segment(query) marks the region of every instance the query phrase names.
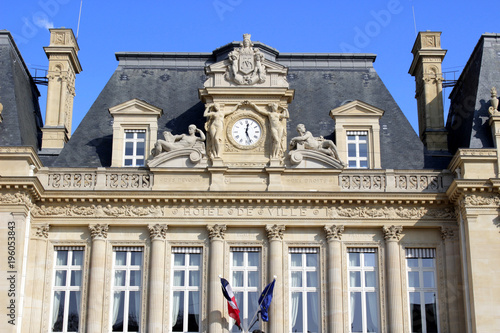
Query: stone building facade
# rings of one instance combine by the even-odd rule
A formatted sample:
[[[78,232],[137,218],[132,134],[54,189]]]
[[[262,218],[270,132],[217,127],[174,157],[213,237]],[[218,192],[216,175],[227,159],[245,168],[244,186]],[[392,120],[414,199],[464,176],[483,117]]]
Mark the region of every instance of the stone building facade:
[[[50,44],[45,50],[49,58],[47,122],[42,124],[37,89],[9,32],[0,32],[0,193],[0,241],[4,250],[0,264],[0,307],[5,315],[0,323],[3,332],[238,332],[220,289],[220,276],[228,279],[236,296],[244,331],[262,330],[266,332],[495,332],[500,323],[500,287],[494,281],[500,266],[498,149],[500,119],[495,86],[500,86],[500,35],[483,34],[453,91],[448,121],[444,124],[441,63],[446,51],[441,48],[441,33],[420,32],[415,43],[410,73],[416,80],[419,120],[419,139],[373,68],[374,54],[285,54],[243,35],[243,42],[232,42],[209,53],[117,53],[118,67],[76,131],[70,135],[75,76],[81,71],[76,41],[70,29],[52,29]],[[255,321],[260,291],[274,279],[275,284],[268,322]]]

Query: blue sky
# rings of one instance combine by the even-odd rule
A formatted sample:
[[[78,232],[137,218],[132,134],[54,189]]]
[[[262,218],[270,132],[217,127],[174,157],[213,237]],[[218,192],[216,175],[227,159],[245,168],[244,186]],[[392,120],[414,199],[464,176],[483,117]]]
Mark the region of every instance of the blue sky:
[[[377,54],[375,69],[413,126],[417,129],[417,117],[414,79],[408,73],[412,58],[411,51],[415,38],[415,22],[417,30],[442,31],[442,47],[448,51],[443,64],[443,72],[456,71],[457,78],[483,32],[500,32],[498,16],[489,1],[439,1],[431,0],[329,1],[193,0],[121,0],[83,0],[82,13],[78,34],[79,56],[83,70],[77,77],[73,124],[73,132],[117,67],[114,53],[123,51],[146,52],[209,52],[229,42],[242,39],[242,33],[252,33],[252,39],[262,42],[282,52],[304,52],[321,53],[356,52]],[[48,63],[42,47],[49,44],[48,26],[72,28],[76,35],[81,0],[18,0],[3,2],[0,14],[0,28],[11,31],[28,67],[46,68]],[[45,114],[45,88],[40,86],[42,114]],[[448,107],[447,95],[452,90],[447,88],[445,114]],[[453,79],[453,73],[448,73],[447,78]],[[328,117],[328,110],[321,110]]]

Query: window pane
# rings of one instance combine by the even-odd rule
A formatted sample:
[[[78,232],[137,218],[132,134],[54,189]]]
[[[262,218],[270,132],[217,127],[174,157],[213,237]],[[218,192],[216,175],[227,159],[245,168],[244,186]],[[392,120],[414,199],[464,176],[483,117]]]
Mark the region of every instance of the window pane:
[[[54,313],[53,317],[52,330],[55,332],[62,332],[63,330],[63,316],[64,312],[65,292],[63,291],[56,291],[55,293],[54,291],[53,309],[53,313]]]
[[[366,295],[366,318],[367,332],[377,332],[379,331],[378,326],[378,313],[377,296],[375,292],[367,292]]]
[[[177,291],[173,293],[172,308],[172,331],[175,332],[183,332],[183,320],[184,314],[183,316],[184,308],[184,293],[182,292],[177,292]]]
[[[126,166],[132,166],[133,162],[133,160],[131,159],[125,159],[124,164]]]
[[[115,273],[115,286],[125,286],[125,282],[126,272],[125,270],[116,270]]]
[[[310,253],[306,254],[306,266],[309,267],[316,267],[317,265],[318,255],[315,253]]]
[[[376,265],[376,257],[375,253],[363,253],[364,261],[364,266],[367,267],[375,267]]]
[[[438,332],[437,327],[437,319],[436,298],[436,294],[433,292],[429,293],[425,293],[425,310],[426,324],[427,332],[429,333],[434,332],[432,333],[436,333]]]
[[[68,313],[68,325],[67,323],[68,332],[78,332],[80,315],[79,311],[81,303],[80,302],[81,296],[81,292],[79,291],[71,291],[70,294]]]
[[[130,156],[134,155],[133,152],[133,142],[126,142],[125,145],[125,154],[126,156]]]
[[[366,271],[365,274],[365,286],[368,287],[376,287],[376,278],[375,271]]]
[[[141,271],[139,270],[131,270],[130,273],[130,286],[141,286]]]
[[[360,163],[360,168],[368,168],[368,161],[365,161],[361,160]]]
[[[138,142],[137,144],[136,153],[137,155],[142,156],[144,155],[145,147],[145,143],[143,142]]]
[[[174,271],[174,276],[173,285],[176,286],[184,286],[184,275],[185,275],[184,271]]]
[[[131,252],[131,265],[137,266],[141,266],[142,264],[142,252]]]
[[[421,311],[420,297],[420,293],[415,292],[411,292],[410,294],[409,292],[410,311],[411,327],[412,332],[415,333],[422,332]]]
[[[136,162],[136,166],[144,166],[144,159],[137,159]]]
[[[352,271],[349,273],[350,277],[350,287],[361,287],[361,278],[360,273],[362,272],[356,271],[352,272]]]
[[[319,313],[320,315],[319,306],[318,293],[314,292],[308,292],[307,295],[307,331],[305,332],[319,333]]]
[[[143,132],[137,132],[139,133],[135,133],[137,134],[137,138],[140,139],[145,139],[145,134],[147,133]]]
[[[71,271],[71,277],[70,286],[81,286],[82,272],[83,271],[78,270],[75,270]]]
[[[248,287],[258,287],[259,285],[259,272],[257,271],[249,271],[248,274]]]
[[[58,270],[57,272],[56,270],[55,282],[54,286],[66,286],[66,279],[67,271]]]
[[[123,333],[123,319],[125,292],[123,291],[119,292],[115,292],[114,295],[113,303],[112,322],[112,331],[114,332],[118,332],[122,331]]]
[[[426,287],[431,288],[435,287],[434,273],[433,271],[429,272],[428,271],[424,271],[423,274],[423,287]]]
[[[362,157],[367,157],[367,144],[363,143],[364,144],[359,144],[359,156]]]
[[[292,293],[291,296],[291,320],[292,332],[303,332],[303,314],[302,297],[302,293]]]
[[[418,258],[408,258],[407,261],[407,266],[410,267],[418,267]]]
[[[258,309],[259,305],[258,304],[258,298],[260,297],[260,293],[256,292],[249,292],[248,295],[248,303],[247,320],[247,325],[252,324],[248,322],[250,320],[251,320]],[[253,325],[253,329],[257,329],[260,327],[259,322],[254,326]]]
[[[199,296],[199,292],[189,292],[188,317],[188,331],[191,332],[198,332],[199,330],[199,311],[200,305]]]
[[[244,280],[243,272],[241,271],[234,271],[233,273],[233,277],[232,286],[235,287],[243,287],[243,278]]]
[[[128,139],[133,139],[134,137],[134,133],[132,132],[125,132],[125,138]]]
[[[200,272],[196,270],[196,271],[191,270],[190,272],[189,270],[189,286],[199,286],[200,284]]]
[[[190,254],[189,257],[189,265],[192,266],[200,266],[201,256],[201,254]]]
[[[128,325],[128,332],[138,332],[139,330],[140,314],[140,292],[138,291],[130,291],[129,296],[129,302]]]
[[[291,256],[291,266],[295,267],[302,266],[302,254],[298,253],[292,253]]]
[[[357,166],[356,161],[351,160],[351,161],[348,162],[349,166],[348,164],[349,167],[353,167],[353,168]]]
[[[291,282],[292,287],[302,287],[302,272],[298,271],[300,272],[291,272]]]
[[[363,332],[362,323],[362,316],[361,293],[359,292],[351,292],[350,295],[350,314],[351,332]]]
[[[72,265],[75,266],[79,266],[83,265],[83,251],[73,251]]]
[[[57,254],[56,265],[67,265],[67,261],[68,251],[57,251]]]
[[[349,141],[353,141],[357,138],[353,135],[348,135],[347,138]]]
[[[349,266],[354,267],[359,267],[360,265],[360,253],[349,253]]]
[[[185,254],[180,253],[176,253],[175,255],[174,253],[174,266],[184,266],[185,264]]]
[[[259,266],[259,261],[260,253],[258,252],[248,252],[248,266],[257,267]]]
[[[354,144],[348,144],[348,157],[356,157],[356,145]]]
[[[306,274],[307,282],[306,280],[307,287],[318,287],[318,279],[317,272],[306,272]]]
[[[118,251],[116,252],[115,253],[115,265],[120,266],[124,266],[126,263],[126,252]]]
[[[434,267],[434,259],[430,258],[423,258],[422,261],[422,266],[425,267]]]
[[[408,283],[409,287],[413,287],[418,288],[420,287],[419,276],[419,272],[417,271],[413,272],[411,271],[409,272],[408,273]]]
[[[243,260],[244,253],[242,252],[233,252],[233,266],[243,266]]]

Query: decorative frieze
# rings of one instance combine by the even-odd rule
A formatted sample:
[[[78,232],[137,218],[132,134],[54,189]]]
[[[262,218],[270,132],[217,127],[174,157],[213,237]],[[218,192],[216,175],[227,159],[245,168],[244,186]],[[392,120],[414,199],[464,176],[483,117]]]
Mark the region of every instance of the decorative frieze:
[[[151,174],[126,173],[118,173],[114,174],[106,174],[106,188],[117,189],[148,189],[152,187]]]
[[[339,207],[330,207],[332,218],[373,218],[396,219],[451,219],[455,218],[455,211],[451,208],[438,208],[416,207],[396,207],[379,206],[375,207],[371,206],[367,206],[347,208],[341,206]]]
[[[282,240],[284,235],[285,227],[284,225],[278,225],[274,224],[276,225],[268,225],[266,226],[266,230],[269,240]]]
[[[394,172],[381,171],[377,173],[373,172],[365,173],[344,173],[339,176],[340,186],[343,191],[387,191],[410,192],[445,192],[452,179],[451,174],[439,173],[414,173],[394,174]]]
[[[48,188],[53,189],[80,188],[78,189],[93,189],[96,184],[96,173],[54,173],[48,175]]]
[[[161,206],[156,206],[152,205],[148,206],[137,206],[129,205],[113,206],[109,204],[105,206],[100,205],[82,206],[68,204],[64,206],[47,206],[43,205],[35,207],[31,213],[35,216],[63,216],[86,217],[161,217],[165,215]]]
[[[500,205],[500,196],[496,195],[477,195],[473,194],[475,195],[466,195],[464,201],[466,206],[496,206]]]
[[[168,228],[168,226],[166,225],[155,224],[153,225],[149,225],[148,228],[150,232],[150,236],[151,240],[165,240]]]
[[[371,190],[375,191],[380,190],[385,190],[386,186],[386,179],[385,175],[340,175],[341,182],[340,180],[342,190]]]
[[[439,191],[443,190],[443,177],[439,175],[395,175],[395,185],[396,189],[401,190],[405,190],[432,191]]]
[[[90,225],[89,227],[91,235],[92,240],[106,239],[109,227],[107,224],[96,224],[94,225]]]
[[[326,235],[326,237],[328,241],[335,240],[341,240],[342,235],[344,228],[344,226],[342,225],[325,225],[324,228]]]
[[[393,225],[389,227],[383,226],[384,239],[387,241],[398,241],[401,239],[403,227],[401,226],[397,226]]]
[[[31,201],[31,197],[27,194],[24,192],[18,192],[14,193],[4,193],[0,194],[0,204],[23,204],[29,207],[33,207],[33,203]]]
[[[209,233],[209,239],[212,240],[223,240],[225,236],[226,226],[227,225],[222,225],[217,224],[213,225],[209,225],[208,224],[207,229]]]
[[[443,240],[452,240],[456,238],[457,237],[456,230],[455,228],[447,227],[441,227],[441,236]]]
[[[36,226],[35,236],[38,238],[47,239],[48,237],[48,233],[50,228],[49,224],[44,224],[37,227]]]

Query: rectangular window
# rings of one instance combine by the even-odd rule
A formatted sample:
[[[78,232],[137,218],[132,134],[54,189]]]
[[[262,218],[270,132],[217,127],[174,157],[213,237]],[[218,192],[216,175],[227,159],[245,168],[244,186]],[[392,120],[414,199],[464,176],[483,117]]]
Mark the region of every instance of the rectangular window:
[[[348,248],[348,275],[350,328],[350,332],[362,333],[369,332],[380,332],[379,321],[378,286],[377,253],[375,248]]]
[[[231,248],[230,264],[231,274],[231,284],[233,292],[235,296],[236,302],[240,310],[240,316],[243,327],[249,327],[255,320],[258,309],[258,301],[260,294],[260,248],[245,248]],[[232,325],[231,332],[240,332],[232,319]],[[260,329],[260,322],[257,322],[251,329]]]
[[[321,332],[320,317],[320,306],[319,267],[319,248],[289,248],[290,272],[290,332],[299,332],[304,333],[308,332],[315,333]]]
[[[113,273],[112,296],[113,294],[111,320],[112,332],[140,332],[140,325],[142,281],[143,259],[143,247],[113,247]]]
[[[132,166],[130,167],[139,166],[144,166],[145,156],[146,130],[125,130],[124,145],[124,166]]]
[[[346,139],[347,147],[347,153],[348,151],[347,160],[348,168],[368,168],[368,131],[347,131],[347,141]]]
[[[172,250],[172,293],[171,314],[172,332],[201,332],[200,320],[201,306],[201,285],[202,269],[201,265],[202,259],[202,249],[198,247],[195,248],[175,247]]]
[[[81,310],[82,279],[84,247],[55,247],[54,280],[53,286],[52,303],[51,332],[78,332],[80,324]]]
[[[411,332],[432,333],[439,333],[437,299],[436,272],[435,249],[406,248],[406,264],[408,281],[409,305],[410,320]]]

